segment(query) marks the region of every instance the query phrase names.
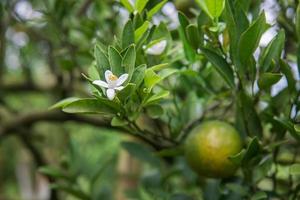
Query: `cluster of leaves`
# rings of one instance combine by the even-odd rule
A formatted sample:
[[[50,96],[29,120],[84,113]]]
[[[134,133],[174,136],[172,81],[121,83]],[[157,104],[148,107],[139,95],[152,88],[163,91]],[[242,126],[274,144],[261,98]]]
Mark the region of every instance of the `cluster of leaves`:
[[[179,71],[176,69],[172,69],[167,61],[172,57],[166,54],[172,43],[171,36],[165,23],[162,22],[158,25],[150,26],[151,17],[163,6],[166,1],[160,3],[154,6],[148,13],[144,12],[140,13],[144,9],[143,0],[136,5],[139,12],[132,15],[131,18],[125,25],[120,38],[115,38],[114,44],[107,47],[99,42],[95,45],[94,52],[95,61],[89,69],[89,76],[83,75],[91,85],[94,98],[83,99],[73,98],[69,98],[55,104],[52,108],[62,108],[64,112],[71,113],[79,113],[100,114],[111,118],[111,125],[117,127],[124,127],[134,128],[135,134],[142,134],[140,129],[136,124],[137,119],[145,112],[150,118],[155,119],[163,115],[164,110],[159,102],[167,97],[170,92],[162,86],[156,87],[164,80]],[[110,70],[114,74],[119,76],[125,73],[129,75],[125,83],[125,88],[118,92],[115,98],[111,101],[106,96],[105,90],[97,85],[93,84],[93,80],[106,80],[104,75],[106,70]],[[167,44],[162,53],[158,55],[148,55],[145,50],[165,40]],[[128,8],[130,12],[133,9]]]
[[[127,0],[120,1],[130,13],[130,20],[125,24],[120,38],[115,38],[114,44],[107,47],[99,42],[95,45],[94,52],[95,61],[90,68],[89,76],[84,75],[92,87],[93,98],[83,99],[73,98],[64,100],[53,106],[69,113],[87,113],[100,114],[111,120],[111,126],[118,127],[143,139],[155,148],[161,150],[160,155],[178,156],[178,145],[182,143],[188,132],[195,124],[204,119],[216,118],[226,120],[234,124],[248,146],[238,154],[231,156],[231,160],[241,166],[241,172],[236,179],[226,185],[227,189],[235,193],[228,198],[248,198],[252,196],[250,192],[257,192],[254,199],[261,199],[268,197],[279,197],[288,193],[296,198],[298,185],[293,183],[293,179],[298,180],[294,175],[298,174],[299,165],[293,164],[295,160],[288,160],[290,173],[288,177],[281,178],[289,183],[290,188],[282,187],[282,191],[277,190],[277,186],[280,181],[278,177],[279,160],[278,155],[281,147],[291,150],[286,146],[287,141],[294,145],[300,143],[299,120],[300,103],[299,98],[299,86],[288,61],[299,61],[299,57],[293,60],[285,59],[296,52],[285,52],[286,33],[284,29],[279,30],[276,36],[263,49],[258,46],[263,34],[272,26],[267,23],[264,11],[260,12],[260,4],[253,4],[248,0],[196,1],[202,11],[198,13],[196,19],[190,19],[180,12],[178,16],[180,27],[175,31],[169,31],[166,25],[162,22],[157,26],[151,26],[151,18],[163,6],[166,1],[157,4],[150,8],[148,13],[145,7],[149,1],[138,1],[133,5]],[[93,80],[104,79],[105,70],[110,70],[116,75],[127,73],[129,77],[125,84],[125,88],[117,93],[116,98],[112,101],[108,100],[103,89],[93,84]],[[146,49],[162,41],[166,40],[168,45],[162,55],[147,55]],[[287,80],[287,86],[276,94],[272,93],[272,87],[283,78]],[[258,184],[267,180],[273,181],[273,189],[269,190],[261,188]],[[298,38],[299,16],[299,11],[296,16],[295,33]],[[212,187],[219,187],[219,183],[215,182]],[[170,147],[175,149],[164,150]],[[252,16],[250,21],[248,14]],[[259,47],[259,53],[255,53]]]

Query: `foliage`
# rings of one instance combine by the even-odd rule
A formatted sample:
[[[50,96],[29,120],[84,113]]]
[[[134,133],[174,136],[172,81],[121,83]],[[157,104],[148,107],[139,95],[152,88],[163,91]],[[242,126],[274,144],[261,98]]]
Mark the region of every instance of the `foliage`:
[[[203,199],[207,200],[228,199],[299,199],[299,164],[298,147],[300,140],[300,90],[299,86],[300,68],[299,40],[300,6],[295,2],[277,1],[273,2],[278,8],[274,23],[269,22],[267,10],[260,9],[267,5],[261,1],[237,0],[196,0],[191,2],[188,13],[179,11],[175,19],[173,14],[165,10],[175,5],[170,1],[144,1],[140,0],[100,1],[65,1],[57,0],[27,1],[36,17],[20,13],[16,7],[23,1],[4,1],[0,3],[1,24],[0,31],[0,132],[1,142],[0,155],[5,153],[9,143],[6,138],[14,134],[31,153],[39,172],[47,177],[52,189],[51,199],[63,198],[92,199],[115,199],[118,192],[112,185],[121,183],[118,164],[125,150],[142,168],[134,178],[136,188],[130,188],[123,195],[136,199]],[[240,167],[235,176],[224,179],[205,179],[192,172],[182,157],[186,138],[192,129],[204,121],[212,119],[226,121],[236,128],[243,139],[244,147],[237,155],[231,155],[228,159]],[[63,149],[50,148],[57,154],[62,154],[66,161],[58,163],[61,158],[52,158],[45,153],[44,141],[38,141],[39,135],[50,139],[53,125],[59,134],[53,139],[69,145]],[[102,143],[99,135],[85,136],[76,142],[76,137],[64,131],[85,135],[85,130],[78,129],[88,123],[91,132],[118,133],[107,137],[107,141]],[[98,141],[90,150],[101,155],[100,164],[89,163],[79,146],[93,144],[93,140]],[[18,52],[20,64],[14,70],[10,52]],[[17,43],[10,34],[22,36],[25,43]],[[273,32],[273,38],[264,38],[269,32]],[[67,121],[73,121],[81,124],[63,124]],[[100,181],[101,177],[105,178],[107,184]],[[90,137],[88,144],[81,143]],[[126,77],[119,85],[120,77]],[[129,135],[131,139],[124,139],[124,135]],[[20,144],[12,144],[21,149]],[[92,166],[82,166],[83,162]],[[175,29],[172,23],[177,23]]]

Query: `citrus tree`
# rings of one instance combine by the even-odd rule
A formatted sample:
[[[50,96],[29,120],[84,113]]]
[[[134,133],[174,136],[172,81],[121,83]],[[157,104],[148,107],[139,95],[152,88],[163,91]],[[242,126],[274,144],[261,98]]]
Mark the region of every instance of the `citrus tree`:
[[[52,199],[68,198],[87,199],[178,199],[182,200],[195,199],[213,200],[224,199],[300,199],[300,159],[298,155],[300,138],[300,89],[299,85],[300,67],[299,41],[300,35],[300,7],[297,2],[281,1],[267,2],[244,0],[222,0],[168,1],[128,0],[95,2],[91,1],[48,1],[43,4],[33,1],[33,5],[41,6],[40,17],[32,24],[26,24],[18,13],[7,14],[3,11],[11,6],[10,2],[2,3],[3,28],[8,17],[10,22],[30,36],[30,40],[37,40],[47,47],[44,54],[55,84],[41,88],[34,84],[32,69],[23,68],[29,90],[47,91],[46,95],[51,95],[52,100],[46,104],[57,102],[46,111],[14,118],[1,121],[0,137],[16,132],[40,162],[38,166],[39,173],[44,174],[52,184]],[[84,163],[79,147],[72,139],[65,153],[64,163],[55,166],[43,161],[43,157],[31,142],[27,133],[31,125],[40,121],[72,121],[104,128],[106,132],[118,132],[113,140],[120,141],[126,134],[126,139],[117,147],[112,148],[111,143],[92,149],[97,154],[108,148],[107,152],[115,152],[100,163]],[[29,58],[39,56],[35,41],[21,48],[24,63],[32,64]],[[12,86],[3,84],[1,98],[6,91],[16,91]],[[123,158],[130,167],[116,166]],[[108,184],[101,183],[101,177],[106,177]],[[9,105],[8,100],[3,97],[3,104]],[[3,30],[1,41],[6,41]],[[275,8],[267,8],[270,2]]]

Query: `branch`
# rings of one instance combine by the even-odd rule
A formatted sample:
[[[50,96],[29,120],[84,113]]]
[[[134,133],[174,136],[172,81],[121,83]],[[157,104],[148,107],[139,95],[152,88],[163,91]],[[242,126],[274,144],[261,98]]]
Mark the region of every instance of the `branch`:
[[[98,117],[84,116],[71,114],[67,114],[60,111],[41,111],[39,112],[29,113],[25,114],[21,114],[12,120],[2,124],[0,127],[0,137],[5,137],[14,134],[19,134],[18,129],[21,127],[29,127],[37,122],[41,122],[45,121],[50,122],[59,122],[59,123],[67,121],[74,121],[91,125],[97,127],[105,128],[123,133],[132,135],[156,149],[161,149],[161,146],[145,136],[129,130],[124,127],[112,127],[109,120],[105,120]]]

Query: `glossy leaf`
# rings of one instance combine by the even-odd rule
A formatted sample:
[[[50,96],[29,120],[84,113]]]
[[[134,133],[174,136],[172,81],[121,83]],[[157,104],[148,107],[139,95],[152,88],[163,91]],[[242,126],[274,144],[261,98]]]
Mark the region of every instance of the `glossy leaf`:
[[[109,102],[109,100],[103,99],[80,99],[69,104],[64,107],[63,106],[63,111],[69,113],[80,113],[97,114],[95,113],[102,114],[114,114],[117,108],[112,108],[113,104],[112,102]]]
[[[207,13],[212,19],[217,18],[221,15],[225,5],[225,0],[196,0],[196,1],[203,11]]]
[[[44,166],[46,167],[41,167],[37,170],[41,173],[45,175],[50,176],[57,179],[61,179],[72,182],[73,180],[74,182],[74,178],[66,174],[62,171],[56,168],[48,166]]]
[[[244,155],[242,160],[242,164],[243,166],[247,166],[248,164],[251,160],[253,158],[258,155],[261,151],[261,148],[258,140],[256,137],[252,139],[249,144]],[[250,167],[249,165],[248,167]]]
[[[139,87],[143,80],[144,80],[146,69],[147,68],[145,64],[141,64],[143,65],[138,66],[135,70],[131,79],[131,82],[137,85],[135,86],[138,87]]]
[[[132,76],[135,68],[136,56],[136,54],[135,45],[131,45],[127,50],[125,54],[123,59],[122,60],[122,67],[126,68],[125,69],[125,72],[129,75],[127,80],[126,81],[126,82],[130,82]]]
[[[123,90],[117,92],[117,96],[121,101],[125,101],[129,98],[131,97],[131,96],[134,92],[136,88],[136,85],[132,83],[128,83],[130,84],[127,84]]]
[[[111,70],[115,75],[119,76],[124,73],[124,69],[122,67],[122,57],[118,51],[118,50],[111,46],[109,46],[108,51],[109,61],[111,69]]]
[[[130,12],[134,12],[134,8],[132,4],[131,4],[129,0],[120,0],[120,1],[126,9]]]
[[[238,42],[239,42],[241,35],[249,26],[249,22],[246,14],[243,10],[239,2],[241,1],[235,1],[226,0],[225,5],[225,19],[228,30],[230,43],[230,55],[233,62],[238,71],[241,74],[246,71],[240,61],[239,56]]]
[[[257,20],[253,22],[247,30],[242,34],[238,44],[239,56],[241,63],[245,65],[249,59],[251,57],[258,46],[260,40],[263,33],[267,30],[268,26],[266,22],[265,14],[263,13],[262,13]]]
[[[292,92],[296,90],[296,81],[294,75],[294,74],[291,69],[291,68],[286,62],[281,59],[279,61],[281,71],[285,76],[287,80],[288,84],[289,91]]]
[[[142,12],[147,4],[149,0],[136,0],[135,3],[136,10],[140,13],[142,13]]]
[[[285,40],[285,34],[284,30],[280,30],[280,31],[276,36],[268,45],[263,51],[259,61],[260,69],[261,72],[265,72],[269,71],[271,63],[273,60],[277,63],[280,57],[284,46]]]
[[[179,30],[179,34],[180,38],[182,41],[186,58],[191,62],[194,62],[195,58],[196,55],[194,50],[190,45],[188,41],[187,42],[186,28],[189,24],[189,20],[188,19],[182,12],[178,12],[178,18],[181,26],[180,26]]]
[[[99,73],[100,78],[103,80],[105,79],[104,74],[105,71],[110,69],[110,66],[108,58],[102,48],[98,45],[96,45],[94,49],[94,55],[97,65],[97,69]]]
[[[201,45],[203,44],[203,38],[201,38],[199,33],[198,28],[196,25],[191,24],[186,27],[186,32],[187,38],[192,47],[197,50],[200,46]]]
[[[153,87],[155,85],[161,81],[163,79],[151,69],[150,68],[146,70],[145,75],[145,86],[151,90]]]
[[[164,0],[162,1],[157,4],[151,9],[149,11],[147,14],[147,18],[148,20],[152,18],[152,16],[156,14],[165,4],[168,0]]]
[[[170,66],[169,63],[163,63],[153,66],[149,67],[154,71],[159,71],[166,68]]]
[[[130,19],[125,25],[123,30],[122,37],[122,48],[124,49],[130,45],[134,43],[135,39],[135,34],[132,22]]]
[[[299,41],[300,37],[300,4],[298,4],[296,11],[296,18],[295,22],[296,30],[296,34]]]
[[[282,77],[282,75],[277,73],[265,73],[261,74],[258,81],[258,85],[261,90],[271,89],[270,88],[270,87],[279,81]]]
[[[58,102],[49,108],[49,109],[53,109],[62,108],[71,103],[80,99],[81,98],[74,97],[70,97],[65,99],[64,99]]]
[[[154,105],[147,106],[146,109],[147,113],[151,118],[155,119],[160,117],[164,112],[163,107],[158,104],[152,104]]]
[[[135,36],[135,42],[139,41],[140,39],[143,35],[148,30],[150,23],[149,21],[145,21],[137,30],[136,29],[134,34]]]
[[[217,71],[230,87],[233,88],[235,87],[233,70],[223,57],[222,57],[216,53],[208,49],[202,48],[201,47],[201,51],[204,55],[213,65]]]
[[[168,91],[163,90],[163,91],[160,92],[151,96],[150,95],[150,99],[149,97],[144,104],[145,105],[149,105],[155,103],[160,100],[168,96],[170,92]]]
[[[247,151],[245,149],[241,149],[243,150],[241,151],[237,154],[235,155],[229,156],[229,160],[231,160],[234,164],[238,166],[241,165],[242,162],[245,155]]]

